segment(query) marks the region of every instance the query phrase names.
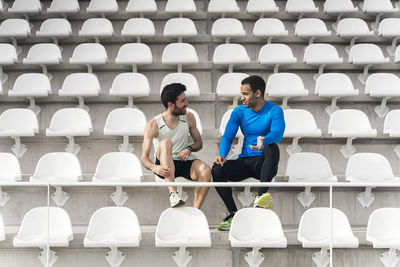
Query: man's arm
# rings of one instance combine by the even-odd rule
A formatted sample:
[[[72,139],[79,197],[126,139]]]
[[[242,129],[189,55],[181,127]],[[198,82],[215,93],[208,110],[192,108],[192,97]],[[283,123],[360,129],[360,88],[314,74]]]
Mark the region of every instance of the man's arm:
[[[231,147],[232,142],[235,137],[239,127],[240,123],[239,112],[233,110],[231,114],[231,116],[226,126],[225,131],[221,139],[219,150],[219,156],[226,157],[228,154]]]
[[[271,124],[270,131],[265,137],[263,141],[264,144],[269,144],[276,143],[281,141],[285,130],[285,123],[283,110],[279,107],[277,107],[272,111],[271,118]]]
[[[190,144],[189,146],[178,153],[178,158],[182,160],[187,160],[191,153],[191,152],[195,152],[201,150],[203,146],[202,139],[199,131],[197,128],[196,120],[193,114],[189,112],[188,111],[186,115],[187,117],[187,121],[189,129],[190,136],[191,136],[193,140],[193,144]]]

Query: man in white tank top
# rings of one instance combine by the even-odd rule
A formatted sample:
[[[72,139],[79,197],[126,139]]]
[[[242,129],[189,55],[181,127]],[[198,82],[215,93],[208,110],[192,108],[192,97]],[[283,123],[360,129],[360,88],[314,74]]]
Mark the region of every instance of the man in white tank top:
[[[157,175],[169,182],[174,182],[176,177],[181,176],[189,180],[204,182],[209,182],[211,179],[211,168],[205,163],[192,157],[190,153],[198,151],[202,148],[202,140],[196,125],[194,114],[185,111],[188,104],[185,93],[186,88],[183,84],[177,83],[173,83],[164,87],[161,96],[161,102],[166,108],[165,112],[158,115],[148,122],[145,128],[141,159],[143,166],[152,171]],[[209,187],[195,187],[194,192],[194,207],[201,208],[203,202],[208,192]],[[176,207],[186,204],[179,195],[176,187],[169,187],[171,207]],[[149,157],[152,141],[156,147],[154,149],[156,158],[156,162],[152,162]],[[193,144],[189,144],[189,133],[193,140]]]

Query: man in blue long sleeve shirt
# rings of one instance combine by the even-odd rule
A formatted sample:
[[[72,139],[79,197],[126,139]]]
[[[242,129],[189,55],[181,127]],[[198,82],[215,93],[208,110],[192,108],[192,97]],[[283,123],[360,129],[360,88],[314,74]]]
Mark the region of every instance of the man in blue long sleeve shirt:
[[[283,112],[281,108],[273,103],[264,100],[265,82],[260,76],[250,76],[241,81],[241,98],[243,105],[237,107],[233,110],[220,143],[219,155],[214,161],[214,165],[212,169],[213,179],[216,182],[241,181],[249,177],[253,177],[263,182],[270,182],[277,173],[279,158],[279,149],[276,143],[281,140],[285,129],[285,125]],[[229,230],[232,219],[237,210],[235,203],[232,196],[232,189],[229,187],[215,187],[218,193],[224,202],[230,214],[216,227],[221,230]],[[244,140],[241,154],[237,160],[226,160],[228,154],[239,127],[244,135]],[[270,208],[272,205],[272,197],[267,191],[268,187],[260,187],[254,205],[256,207]]]

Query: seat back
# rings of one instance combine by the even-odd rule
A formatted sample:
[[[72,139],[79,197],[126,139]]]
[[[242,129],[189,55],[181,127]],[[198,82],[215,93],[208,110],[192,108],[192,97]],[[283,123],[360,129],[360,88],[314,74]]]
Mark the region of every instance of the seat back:
[[[165,12],[168,13],[192,13],[196,12],[196,6],[193,0],[168,0],[165,7]]]
[[[113,81],[110,91],[110,95],[121,96],[129,96],[138,97],[149,96],[150,92],[150,88],[148,80],[146,76],[140,73],[133,73],[121,73],[116,76]]]
[[[17,77],[14,84],[13,88],[9,92],[10,95],[15,94],[20,95],[33,96],[37,95],[42,96],[46,96],[51,93],[51,86],[49,78],[45,74],[39,73],[24,73]]]
[[[84,95],[88,93],[98,94],[100,91],[100,85],[97,76],[91,73],[72,73],[67,76],[64,80],[61,90],[69,94],[76,94],[77,96]]]
[[[232,37],[245,36],[246,34],[242,24],[239,19],[231,18],[220,18],[215,21],[212,26],[211,32],[211,36],[218,37]]]
[[[343,62],[343,59],[339,57],[339,55],[335,47],[330,44],[320,43],[318,44],[312,44],[307,46],[304,54],[304,58],[303,61],[308,64],[322,64],[339,63]]]
[[[191,19],[187,18],[172,18],[167,21],[164,27],[163,35],[165,36],[174,37],[195,36],[197,35],[197,31],[196,27],[194,23]]]
[[[240,97],[241,95],[240,89],[242,80],[248,77],[249,77],[249,75],[245,73],[224,73],[218,80],[216,91],[216,92],[218,96],[227,97]]]
[[[72,35],[72,31],[70,22],[66,19],[60,18],[49,18],[51,19],[47,19],[40,25],[40,30],[36,32],[37,37],[38,36],[47,36],[62,37],[66,37]]]
[[[90,13],[114,13],[118,11],[118,5],[117,0],[90,0],[89,4],[87,8],[87,12]]]
[[[366,13],[372,12],[374,13],[386,11],[387,12],[393,12],[397,10],[395,9],[394,9],[392,4],[390,0],[364,0],[362,10],[363,8],[363,12],[368,12]]]
[[[239,7],[235,0],[210,0],[208,6],[208,13],[236,13],[240,12]]]
[[[315,89],[315,93],[321,96],[335,96],[358,95],[358,89],[355,89],[351,80],[346,74],[340,73],[324,73],[317,78]]]
[[[357,8],[355,8],[351,0],[326,0],[324,4],[324,12],[329,13],[341,13],[345,11],[352,12],[350,11],[357,12]]]
[[[31,131],[36,133],[39,132],[38,120],[35,114],[32,110],[23,108],[14,108],[12,109],[8,109],[3,112],[0,116],[0,131],[7,131],[11,130],[19,132]]]
[[[285,137],[290,136],[308,136],[306,135],[319,130],[317,127],[314,117],[312,113],[306,110],[302,109],[285,109],[284,112],[285,126],[286,124],[284,135]]]
[[[365,89],[365,94],[369,94],[372,96],[400,96],[400,78],[396,75],[392,73],[374,73],[369,75],[366,82]]]
[[[216,64],[236,64],[234,63],[242,64],[249,63],[250,59],[244,46],[240,44],[221,44],[216,47],[214,51],[213,58],[213,63]]]
[[[1,168],[0,177],[0,181],[3,182],[10,182],[17,181],[22,179],[20,165],[18,160],[14,154],[8,153],[0,152],[0,170]]]
[[[288,45],[284,44],[279,44],[273,43],[275,44],[267,44],[263,46],[260,50],[258,58],[258,62],[262,64],[277,64],[292,63],[296,63],[297,58],[295,58],[291,49]]]
[[[155,0],[129,0],[129,1],[126,8],[126,12],[129,13],[152,13],[157,11],[157,7],[156,2]]]
[[[246,11],[251,14],[256,13],[263,13],[278,12],[279,10],[274,0],[249,0],[247,4]]]
[[[337,31],[337,35],[340,36],[353,38],[351,37],[358,36],[373,35],[373,31],[370,31],[368,26],[366,22],[362,19],[358,18],[343,18],[338,22]]]
[[[319,35],[328,35],[331,33],[328,30],[324,21],[320,19],[314,18],[304,18],[299,20],[296,24],[295,31],[295,35],[302,37],[309,37]]]
[[[16,49],[13,45],[9,44],[3,44],[0,44],[0,65],[6,65],[13,64],[18,61],[17,57],[17,53]]]
[[[52,0],[49,8],[47,8],[46,12],[49,13],[75,13],[79,12],[80,9],[78,0]]]
[[[256,21],[254,25],[253,31],[253,35],[259,37],[280,36],[284,35],[288,35],[288,31],[286,30],[285,26],[281,20],[276,18],[261,18]]]
[[[147,122],[145,116],[143,112],[136,108],[118,108],[111,111],[108,116],[106,120],[105,127],[105,131],[111,131],[126,130],[130,132],[130,135],[136,135],[143,136],[145,127]]]
[[[50,124],[49,129],[53,131],[60,131],[64,130],[75,131],[92,131],[93,129],[91,119],[89,113],[85,110],[81,108],[64,108],[55,112],[51,120]]]
[[[85,60],[89,63],[93,61],[97,61],[106,62],[107,60],[107,54],[106,50],[104,46],[98,43],[82,43],[77,45],[73,51],[72,55],[71,60],[76,60],[83,63]]]
[[[368,221],[366,236],[366,240],[373,243],[375,248],[393,248],[393,242],[398,243],[400,238],[400,228],[398,227],[398,223],[400,219],[400,209],[393,207],[388,207],[386,208],[379,208],[374,210],[371,214]]]
[[[162,64],[193,64],[198,63],[199,60],[195,49],[194,46],[188,43],[170,43],[164,48],[162,56]]]
[[[393,135],[395,134],[399,135],[400,131],[400,109],[396,109],[398,110],[392,110],[388,112],[385,118],[384,125],[383,129],[384,128],[383,132],[386,133]]]
[[[40,0],[32,0],[28,1],[22,0],[15,0],[13,3],[11,8],[9,8],[8,12],[13,13],[39,13],[42,9],[41,3]]]
[[[296,74],[292,73],[273,73],[269,78],[267,82],[266,89],[269,95],[273,96],[300,95],[307,95],[308,91],[304,87],[303,81],[302,81],[301,77]]]
[[[196,78],[193,74],[187,73],[170,73],[165,76],[164,77],[161,83],[160,90],[160,96],[165,86],[174,83],[180,83],[186,86],[186,90],[185,92],[186,96],[190,97],[191,96],[198,96],[200,95],[200,91],[198,83]]]
[[[155,34],[155,29],[154,24],[150,19],[146,18],[131,18],[125,22],[122,30],[121,31],[121,36],[154,36]]]
[[[379,25],[378,34],[379,36],[388,37],[396,37],[400,36],[400,18],[386,18],[382,20]]]
[[[141,43],[128,43],[121,46],[118,52],[118,54],[115,60],[116,64],[151,64],[153,59],[152,53],[148,45]]]
[[[294,12],[299,12],[316,9],[316,7],[313,0],[288,0],[285,7],[285,11],[289,13]],[[319,9],[315,10],[318,11],[318,10]]]
[[[333,131],[346,132],[354,130],[365,131],[371,130],[372,128],[369,121],[368,116],[363,112],[359,110],[353,109],[342,109],[334,112],[331,116],[329,122],[328,129],[328,133],[332,133]]]
[[[62,61],[62,57],[60,48],[55,44],[49,43],[39,43],[41,44],[36,44],[31,47],[28,52],[26,59],[29,61],[34,62],[39,63],[37,64],[50,62],[59,63]]]
[[[111,22],[111,21],[105,18],[92,18],[85,20],[82,25],[80,32],[79,30],[79,35],[82,36],[110,36],[114,33],[113,26]]]
[[[346,170],[346,180],[351,181],[359,181],[372,182],[376,181],[379,182],[383,182],[386,180],[390,180],[394,178],[392,168],[388,160],[383,155],[376,153],[358,153],[351,156],[347,163]]]
[[[385,58],[382,51],[377,45],[369,43],[365,43],[363,44],[356,44],[351,47],[349,54],[349,63],[357,64],[358,63],[362,64],[362,63],[366,62],[383,61]]]
[[[192,109],[188,108],[186,110],[194,115],[196,121],[196,125],[198,130],[201,136],[203,133],[203,129],[202,124],[200,118],[200,117],[196,111]]]
[[[3,21],[0,25],[0,36],[5,37],[24,38],[30,35],[31,33],[29,22],[23,19],[15,18],[11,18]]]
[[[121,181],[138,182],[142,181],[143,175],[142,169],[140,161],[133,153],[125,152],[110,152],[103,155],[100,159],[97,165],[94,175],[93,180],[102,181]]]

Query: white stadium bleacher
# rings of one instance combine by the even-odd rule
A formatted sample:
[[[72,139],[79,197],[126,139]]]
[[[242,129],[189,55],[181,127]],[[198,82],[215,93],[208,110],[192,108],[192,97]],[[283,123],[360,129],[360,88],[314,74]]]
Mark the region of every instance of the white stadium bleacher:
[[[14,267],[25,266],[113,266],[347,266],[397,266],[399,261],[400,119],[400,4],[392,0],[1,0],[0,8],[0,266]],[[140,161],[145,124],[165,109],[159,101],[164,85],[175,82],[186,84],[189,104],[187,111],[192,112],[203,141],[203,148],[195,156],[210,165],[218,154],[218,147],[233,108],[241,104],[240,82],[250,75],[261,75],[266,82],[265,98],[284,108],[286,128],[283,140],[279,142],[280,158],[278,174],[268,186],[251,177],[240,183],[230,183],[240,209],[234,218],[230,233],[214,229],[226,213],[225,206],[214,188],[226,184],[206,183],[210,190],[201,210],[191,208],[197,184],[179,177],[176,185],[182,197],[188,198],[186,207],[169,209],[167,186],[173,186],[144,168]],[[251,209],[258,185],[268,187],[275,202],[271,210]],[[239,128],[229,155],[230,159],[238,158],[245,137]]]

